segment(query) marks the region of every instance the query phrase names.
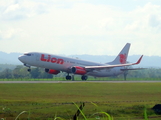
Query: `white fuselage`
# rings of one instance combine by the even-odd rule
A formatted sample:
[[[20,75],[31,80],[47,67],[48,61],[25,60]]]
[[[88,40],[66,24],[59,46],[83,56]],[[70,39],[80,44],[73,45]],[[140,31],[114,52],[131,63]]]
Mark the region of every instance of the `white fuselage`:
[[[32,66],[39,67],[43,68],[52,69],[69,73],[71,73],[71,67],[76,66],[82,66],[80,67],[89,66],[105,66],[110,64],[103,64],[92,62],[76,59],[66,57],[55,55],[45,53],[33,52],[29,52],[31,53],[27,53],[19,57],[19,60],[25,64],[27,66]],[[105,77],[112,76],[116,76],[124,72],[120,70],[125,67],[113,67],[115,68],[111,68],[95,69],[91,71],[87,71],[89,72],[85,75],[88,75],[98,77]]]

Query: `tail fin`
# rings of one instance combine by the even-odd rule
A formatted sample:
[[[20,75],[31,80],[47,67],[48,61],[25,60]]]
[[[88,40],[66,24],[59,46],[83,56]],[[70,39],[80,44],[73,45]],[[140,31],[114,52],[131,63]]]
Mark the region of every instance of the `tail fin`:
[[[115,61],[110,62],[110,64],[125,64],[128,56],[129,49],[131,44],[129,43],[127,43],[118,55],[114,60]]]

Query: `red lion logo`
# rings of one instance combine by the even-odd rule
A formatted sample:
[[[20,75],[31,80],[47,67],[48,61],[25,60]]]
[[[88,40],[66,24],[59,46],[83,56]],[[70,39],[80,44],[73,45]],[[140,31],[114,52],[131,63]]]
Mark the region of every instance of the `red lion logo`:
[[[120,62],[121,64],[125,64],[126,62],[126,54],[121,54],[119,55],[120,57]]]

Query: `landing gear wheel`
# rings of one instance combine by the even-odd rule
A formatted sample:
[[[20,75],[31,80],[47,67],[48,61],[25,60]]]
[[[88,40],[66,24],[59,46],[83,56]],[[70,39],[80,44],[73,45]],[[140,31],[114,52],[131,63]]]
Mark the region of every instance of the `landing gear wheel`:
[[[71,80],[71,76],[67,75],[66,78],[66,80]]]
[[[82,76],[81,79],[85,81],[89,78],[86,76]]]
[[[31,69],[30,68],[26,71],[31,72]]]

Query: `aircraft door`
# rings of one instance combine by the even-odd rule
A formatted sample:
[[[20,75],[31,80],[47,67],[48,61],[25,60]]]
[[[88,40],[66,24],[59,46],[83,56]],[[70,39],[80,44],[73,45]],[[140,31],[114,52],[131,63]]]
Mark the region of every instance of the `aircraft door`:
[[[36,60],[37,62],[40,61],[40,57],[39,54],[36,54]]]

